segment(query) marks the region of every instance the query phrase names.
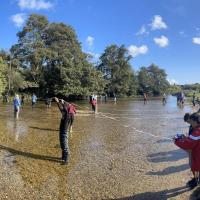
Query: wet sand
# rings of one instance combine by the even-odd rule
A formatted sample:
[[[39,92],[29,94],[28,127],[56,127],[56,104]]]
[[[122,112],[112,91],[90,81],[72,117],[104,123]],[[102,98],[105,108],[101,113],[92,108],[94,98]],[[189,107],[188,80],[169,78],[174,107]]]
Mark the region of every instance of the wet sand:
[[[1,169],[0,178],[0,199],[33,199],[37,200],[56,199],[60,200],[69,199],[78,200],[101,199],[124,200],[128,199],[141,200],[145,199],[160,200],[174,199],[179,200],[188,200],[195,196],[198,191],[191,196],[194,191],[190,191],[185,187],[185,183],[190,179],[191,175],[188,164],[188,158],[187,153],[177,148],[169,139],[173,137],[177,132],[187,133],[188,129],[188,125],[183,122],[183,117],[184,113],[192,110],[188,104],[182,108],[177,107],[175,98],[170,97],[164,107],[160,100],[149,101],[145,106],[142,101],[120,101],[114,104],[114,102],[98,103],[98,112],[95,116],[87,108],[89,105],[85,102],[79,102],[83,110],[79,110],[76,116],[72,134],[69,141],[70,151],[70,160],[68,166],[62,165],[60,158],[60,150],[58,136],[58,131],[60,118],[60,114],[56,106],[47,109],[44,104],[39,104],[33,109],[28,104],[23,107],[19,115],[19,119],[14,120],[12,106],[0,104],[0,165]]]

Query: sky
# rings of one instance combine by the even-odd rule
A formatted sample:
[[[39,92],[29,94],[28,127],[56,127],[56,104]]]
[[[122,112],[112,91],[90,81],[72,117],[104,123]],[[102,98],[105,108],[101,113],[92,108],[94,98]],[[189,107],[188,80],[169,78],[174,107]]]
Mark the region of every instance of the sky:
[[[165,70],[168,75],[168,79],[170,83],[185,84],[200,83],[200,14],[199,10],[200,6],[200,0],[1,0],[0,15],[0,23],[1,27],[0,34],[0,48],[7,50],[14,44],[17,43],[17,32],[21,31],[29,15],[33,13],[45,15],[50,22],[62,22],[73,27],[75,30],[79,41],[81,42],[82,50],[93,55],[95,62],[104,51],[106,47],[112,44],[121,45],[125,45],[130,55],[132,55],[131,64],[134,71],[138,71],[141,66],[148,67],[153,63]]]

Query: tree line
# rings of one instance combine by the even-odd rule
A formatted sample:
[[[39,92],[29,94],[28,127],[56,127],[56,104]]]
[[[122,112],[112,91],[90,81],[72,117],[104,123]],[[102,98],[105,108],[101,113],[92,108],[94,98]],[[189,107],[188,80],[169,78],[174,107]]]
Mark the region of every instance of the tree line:
[[[114,44],[107,46],[99,59],[99,63],[90,63],[90,55],[82,51],[81,44],[78,40],[74,29],[70,26],[63,23],[50,23],[45,16],[35,14],[31,14],[27,20],[25,25],[21,31],[17,33],[18,42],[12,46],[8,52],[1,50],[0,55],[0,94],[8,92],[12,94],[16,92],[30,93],[35,92],[41,96],[50,95],[58,95],[76,97],[86,96],[93,93],[102,95],[106,94],[111,96],[114,94],[118,96],[132,96],[141,95],[144,91],[152,95],[159,95],[166,91],[169,86],[167,79],[167,75],[164,69],[159,68],[157,65],[153,64],[147,67],[141,67],[139,71],[135,72],[130,63],[131,57],[124,45],[119,46]]]

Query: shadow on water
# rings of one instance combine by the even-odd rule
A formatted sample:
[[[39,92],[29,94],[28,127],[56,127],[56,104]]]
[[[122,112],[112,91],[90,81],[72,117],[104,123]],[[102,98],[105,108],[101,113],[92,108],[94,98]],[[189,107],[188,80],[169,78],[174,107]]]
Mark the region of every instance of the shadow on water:
[[[120,198],[112,199],[106,199],[109,200],[166,200],[170,198],[175,197],[179,195],[188,191],[190,190],[185,186],[182,187],[180,187],[168,190],[164,190],[159,192],[147,192],[139,194],[134,195],[132,196]]]
[[[156,171],[158,172],[151,171],[145,174],[150,175],[162,175],[160,176],[168,175],[174,173],[181,172],[179,171],[184,171],[188,169],[189,169],[189,165],[187,164],[183,164],[185,165],[175,166],[171,166],[166,168],[161,171]]]
[[[60,131],[58,129],[54,129],[46,128],[39,127],[29,126],[29,128],[41,130],[48,131]]]
[[[157,163],[162,162],[172,162],[177,161],[181,159],[183,159],[187,157],[187,153],[182,150],[178,149],[177,150],[167,151],[169,152],[164,152],[154,153],[147,156],[148,157],[148,161],[151,162]]]
[[[58,157],[54,157],[42,155],[34,154],[33,153],[20,151],[12,148],[1,145],[0,144],[0,149],[5,150],[9,152],[14,155],[17,155],[30,158],[33,159],[43,160],[46,161],[44,160],[48,161],[61,163],[60,159]]]

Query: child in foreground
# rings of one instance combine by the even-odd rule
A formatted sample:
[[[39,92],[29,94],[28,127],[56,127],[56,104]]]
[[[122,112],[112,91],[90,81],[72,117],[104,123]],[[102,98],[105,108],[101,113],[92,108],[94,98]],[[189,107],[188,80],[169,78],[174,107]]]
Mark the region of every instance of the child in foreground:
[[[190,182],[189,183],[189,187],[192,189],[196,187],[200,182],[199,178],[200,166],[200,150],[199,152],[200,146],[200,113],[194,113],[189,116],[189,121],[191,125],[191,133],[188,137],[184,137],[178,138],[180,137],[175,137],[174,140],[175,144],[182,149],[186,150],[187,151],[191,151],[191,171],[192,171],[194,175],[194,179]]]

